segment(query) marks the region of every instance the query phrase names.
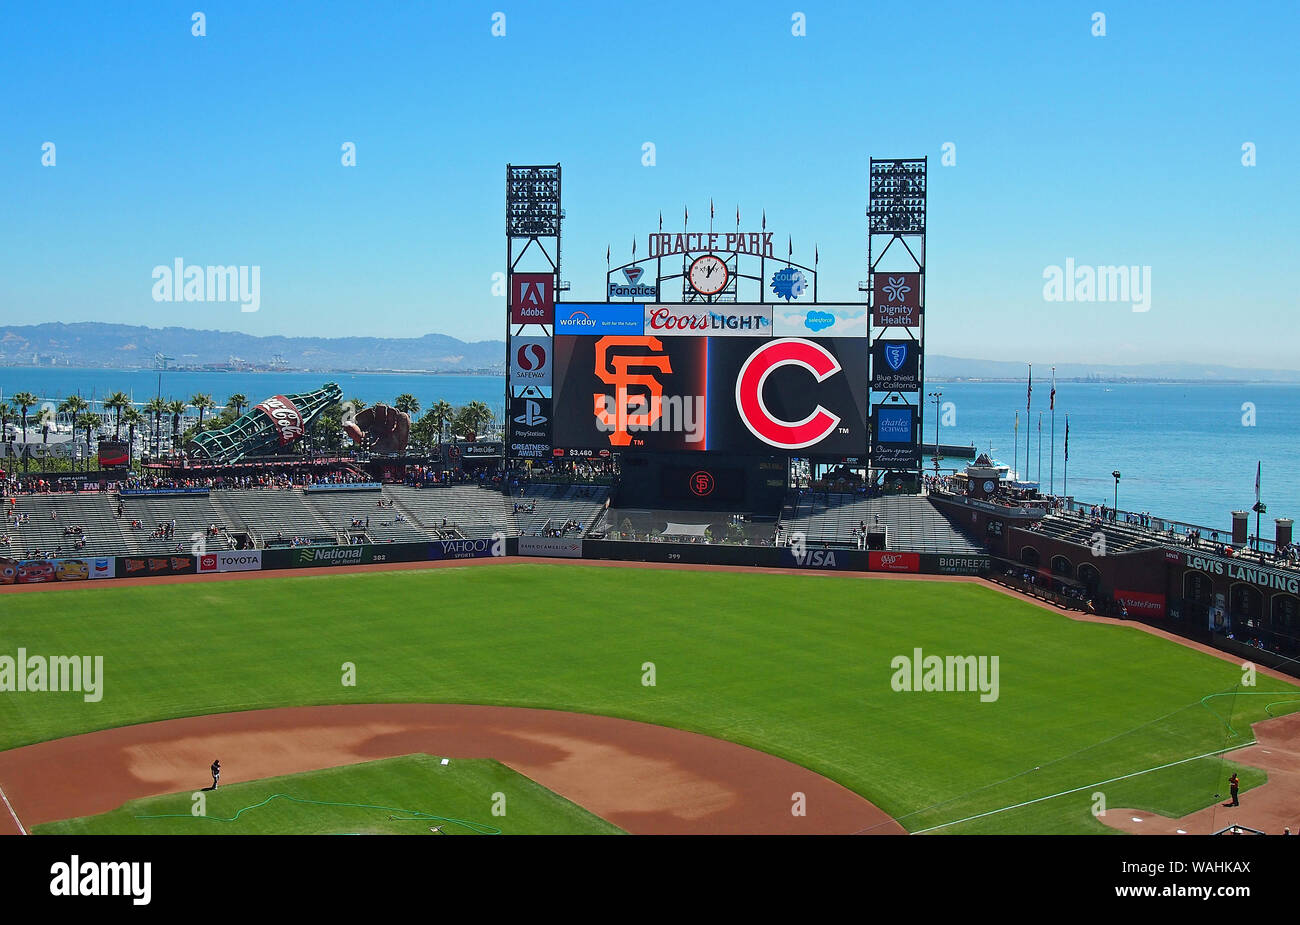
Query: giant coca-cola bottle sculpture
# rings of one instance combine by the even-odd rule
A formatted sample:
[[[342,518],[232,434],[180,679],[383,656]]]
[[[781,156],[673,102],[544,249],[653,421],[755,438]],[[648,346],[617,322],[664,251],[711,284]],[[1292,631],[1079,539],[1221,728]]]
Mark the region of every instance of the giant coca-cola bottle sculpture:
[[[302,437],[325,409],[341,401],[342,391],[336,383],[327,383],[319,389],[308,393],[273,396],[255,405],[229,425],[219,430],[200,433],[189,444],[191,457],[215,463],[232,463],[252,455],[269,455],[284,451]]]

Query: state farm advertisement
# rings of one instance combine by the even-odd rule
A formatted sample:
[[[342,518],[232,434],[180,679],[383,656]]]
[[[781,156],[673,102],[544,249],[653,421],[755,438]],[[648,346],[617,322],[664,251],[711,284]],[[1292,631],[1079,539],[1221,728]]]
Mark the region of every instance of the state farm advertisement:
[[[870,571],[910,573],[920,573],[920,554],[912,552],[870,551],[868,566]]]
[[[1114,593],[1115,600],[1124,605],[1130,615],[1137,616],[1162,617],[1166,616],[1166,595],[1122,590],[1117,589]]]

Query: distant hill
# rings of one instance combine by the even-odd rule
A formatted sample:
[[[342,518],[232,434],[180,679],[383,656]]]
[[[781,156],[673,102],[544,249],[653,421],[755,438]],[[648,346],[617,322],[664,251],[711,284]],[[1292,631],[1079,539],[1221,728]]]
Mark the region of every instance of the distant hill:
[[[1239,368],[1221,365],[1187,362],[1162,362],[1156,363],[1120,365],[1112,364],[1056,363],[1056,375],[1058,379],[1142,380],[1300,382],[1300,371],[1290,370]],[[955,379],[986,379],[1025,380],[1027,372],[1026,362],[994,361],[958,358],[929,354],[926,358],[926,378]],[[1050,374],[1050,367],[1035,362],[1034,367],[1035,381],[1046,381]]]
[[[440,333],[414,338],[364,337],[334,338],[268,336],[172,327],[162,329],[107,323],[48,323],[44,324],[0,326],[0,366],[32,365],[35,356],[44,367],[53,363],[77,367],[152,368],[155,353],[172,357],[171,365],[198,366],[227,363],[234,357],[251,366],[266,368],[279,356],[283,368],[318,372],[363,371],[487,372],[504,374],[504,341],[465,342]],[[1300,371],[1240,368],[1191,362],[1130,364],[1057,363],[1057,379],[1300,382]],[[1025,363],[959,358],[931,354],[926,360],[927,379],[1023,380],[1027,371]],[[1036,373],[1036,378],[1050,375],[1045,364]]]
[[[436,372],[504,371],[504,345],[503,341],[466,342],[439,333],[406,339],[367,337],[329,338],[269,336],[262,337],[238,333],[170,327],[160,329],[108,323],[49,323],[23,326],[0,326],[0,365],[33,365],[33,357],[40,356],[40,365],[58,364],[79,367],[151,368],[156,353],[173,358],[172,365],[193,366],[227,363],[233,357],[253,366],[270,366],[277,356],[288,369],[318,371],[373,370],[416,370]]]

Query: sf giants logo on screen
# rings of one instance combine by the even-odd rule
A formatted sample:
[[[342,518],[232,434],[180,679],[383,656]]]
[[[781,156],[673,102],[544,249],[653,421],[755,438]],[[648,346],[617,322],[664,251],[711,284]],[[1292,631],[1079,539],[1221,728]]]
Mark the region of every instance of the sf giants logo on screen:
[[[510,276],[510,310],[511,322],[515,324],[552,324],[554,320],[554,278],[553,274],[535,273],[517,273]]]
[[[711,473],[706,470],[698,470],[690,475],[690,489],[692,493],[700,497],[705,497],[712,493],[715,483],[714,478]]]
[[[670,358],[661,352],[664,346],[659,338],[644,336],[612,336],[601,337],[596,343],[595,374],[600,380],[614,389],[613,408],[609,408],[610,396],[600,393],[593,394],[595,418],[602,429],[610,432],[610,443],[614,446],[630,446],[632,439],[629,429],[648,430],[657,422],[662,412],[663,387],[653,372],[633,373],[632,368],[658,371],[664,373],[672,373]],[[619,347],[641,347],[647,352],[639,355],[621,353],[610,356],[609,349]],[[635,402],[641,410],[628,412],[629,404]],[[645,392],[634,395],[629,390],[634,387]]]
[[[736,403],[742,421],[757,438],[772,446],[783,449],[800,449],[819,443],[831,434],[842,420],[819,404],[804,420],[784,421],[771,414],[764,401],[763,391],[767,378],[775,371],[785,366],[798,366],[810,372],[818,383],[841,371],[841,364],[824,346],[801,338],[788,338],[768,342],[750,355],[741,368],[736,383]]]

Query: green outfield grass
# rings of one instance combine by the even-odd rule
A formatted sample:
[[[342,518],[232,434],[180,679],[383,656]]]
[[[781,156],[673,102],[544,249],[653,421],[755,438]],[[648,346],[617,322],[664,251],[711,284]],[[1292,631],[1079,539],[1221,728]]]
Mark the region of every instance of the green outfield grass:
[[[319,771],[228,785],[204,794],[204,816],[195,816],[192,791],[132,801],[112,812],[36,826],[34,834],[283,834],[306,835],[341,834],[432,834],[431,827],[441,827],[441,834],[622,834],[622,830],[493,760],[454,760],[444,767],[433,755],[411,755]]]
[[[126,724],[204,713],[294,705],[386,701],[471,703],[543,707],[620,716],[698,731],[770,752],[822,773],[869,798],[913,831],[1108,832],[1090,813],[1093,791],[1105,791],[1108,803],[1176,815],[1210,804],[1232,770],[1222,757],[1207,757],[1141,776],[1126,775],[1249,742],[1251,722],[1300,707],[1300,688],[1262,676],[1254,689],[1239,688],[1242,672],[1232,664],[1130,628],[1081,623],[975,584],[528,564],[139,586],[122,585],[0,596],[0,652],[104,655],[106,680],[102,702],[86,704],[78,694],[0,694],[0,748]],[[1000,697],[986,704],[970,693],[901,693],[891,690],[891,659],[919,647],[927,654],[1000,656]],[[356,687],[340,685],[343,662],[356,664]],[[656,686],[642,685],[644,662],[655,663]],[[1010,810],[1003,809],[1066,791],[1073,793]],[[1247,771],[1243,790],[1263,780]]]

